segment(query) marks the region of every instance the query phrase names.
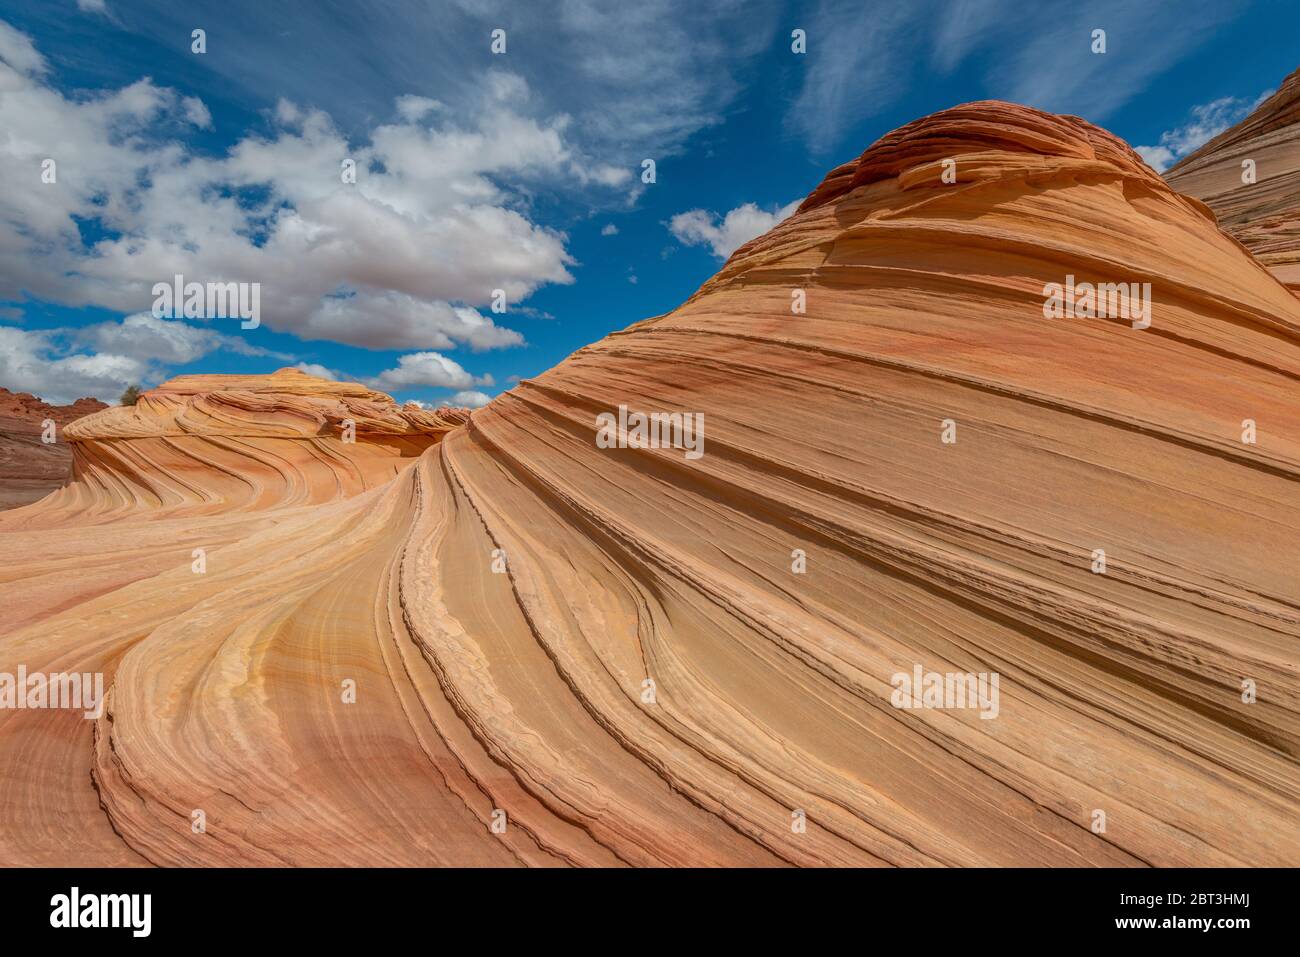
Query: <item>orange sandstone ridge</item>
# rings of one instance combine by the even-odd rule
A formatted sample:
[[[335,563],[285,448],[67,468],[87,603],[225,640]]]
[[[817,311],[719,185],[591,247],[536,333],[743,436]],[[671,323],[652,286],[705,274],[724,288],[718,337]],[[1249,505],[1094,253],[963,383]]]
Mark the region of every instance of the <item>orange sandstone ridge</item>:
[[[1203,200],[1216,213],[1219,223],[1294,292],[1300,295],[1300,70],[1296,71],[1244,120],[1205,144],[1166,173],[1167,180],[1176,190]],[[1254,164],[1248,175],[1243,164]]]
[[[192,514],[322,503],[384,484],[445,433],[465,422],[466,410],[398,407],[391,397],[358,384],[325,380],[288,367],[269,375],[181,375],[141,395],[136,405],[109,408],[71,424],[62,433],[74,452],[74,482],[23,521],[30,528],[49,520],[85,522],[148,509],[151,514]]]
[[[0,518],[4,603],[21,611],[0,637],[0,669],[103,671],[110,690],[103,716],[51,710],[0,711],[0,861],[11,864],[953,865],[1293,865],[1300,862],[1297,477],[1300,471],[1300,303],[1193,201],[1174,192],[1117,139],[1081,121],[1002,103],[973,103],[907,125],[829,175],[796,215],[742,248],[684,306],[596,342],[460,421],[382,485],[371,458],[392,446],[395,408],[327,383],[281,392],[171,384],[148,395],[135,416],[112,409],[78,426],[86,457],[75,504],[53,498]],[[1151,283],[1153,324],[1142,331],[1119,319],[1044,319],[1044,287],[1070,275],[1081,281]],[[599,447],[599,415],[626,410],[704,415],[703,456],[670,447]],[[899,676],[922,674],[998,675],[998,699],[987,707],[901,707]],[[360,418],[354,447],[323,438],[344,408]],[[1242,442],[1243,419],[1258,423],[1257,442]]]
[[[11,592],[14,624],[38,619],[51,608],[77,604],[85,595],[105,593],[191,560],[193,550],[228,543],[316,506],[382,487],[469,415],[466,409],[398,407],[391,397],[358,384],[319,379],[290,368],[266,376],[182,375],[140,395],[137,405],[112,407],[75,421],[60,430],[61,443],[72,450],[72,482],[31,507],[0,513],[0,540],[12,547],[10,562],[22,571]]]

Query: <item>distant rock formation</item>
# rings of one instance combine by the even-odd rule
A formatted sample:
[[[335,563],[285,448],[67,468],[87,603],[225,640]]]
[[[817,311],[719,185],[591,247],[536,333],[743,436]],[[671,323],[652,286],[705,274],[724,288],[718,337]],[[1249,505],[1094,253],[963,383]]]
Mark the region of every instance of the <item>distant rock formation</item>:
[[[1300,69],[1286,78],[1278,90],[1241,122],[1214,138],[1166,172],[1166,179],[1176,190],[1204,201],[1215,213],[1222,228],[1243,243],[1267,268],[1292,290],[1300,295]]]
[[[187,514],[318,503],[344,498],[385,483],[449,430],[462,424],[469,414],[464,409],[401,407],[389,396],[356,383],[326,380],[286,367],[268,375],[183,375],[142,394],[135,405],[114,407],[77,422],[64,432],[74,454],[77,481],[42,511],[45,516],[66,510],[80,519],[146,507]]]
[[[0,509],[6,509],[36,501],[65,484],[71,476],[72,456],[61,434],[62,427],[81,417],[106,408],[105,404],[93,398],[82,398],[69,405],[51,405],[28,393],[16,393],[0,387]],[[55,423],[53,443],[41,441],[47,419]]]

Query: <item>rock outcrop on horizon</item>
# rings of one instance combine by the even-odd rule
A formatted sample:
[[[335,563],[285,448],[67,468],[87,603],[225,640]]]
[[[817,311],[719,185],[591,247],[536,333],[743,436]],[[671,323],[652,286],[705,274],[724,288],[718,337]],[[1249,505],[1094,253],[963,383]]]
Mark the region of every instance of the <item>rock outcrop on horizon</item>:
[[[68,405],[52,405],[28,393],[16,393],[0,387],[0,510],[28,504],[42,498],[66,483],[71,476],[72,462],[68,444],[57,440],[59,430],[76,419],[106,408],[106,404],[94,398],[81,398]],[[43,442],[47,421],[53,421],[56,442]]]
[[[356,383],[325,380],[288,367],[269,375],[181,375],[141,395],[136,405],[110,408],[74,423],[63,432],[73,451],[77,481],[43,506],[41,523],[52,513],[67,510],[79,521],[147,510],[151,515],[204,514],[323,503],[384,484],[444,434],[466,420],[466,410],[399,407],[391,397]]]
[[[446,434],[466,421],[467,410],[399,408],[391,397],[358,384],[320,379],[290,368],[266,376],[182,375],[142,394],[135,406],[111,406],[63,428],[60,439],[72,450],[73,482],[32,506],[0,513],[0,543],[7,575],[0,577],[0,595],[12,611],[11,624],[40,618],[48,609],[75,606],[88,595],[105,594],[179,564],[189,567],[195,547],[207,551],[322,505],[382,487]]]
[[[1300,295],[1300,70],[1296,71],[1243,121],[1215,137],[1167,171],[1165,178],[1175,190],[1202,200],[1215,212],[1220,226],[1244,244],[1250,252],[1294,292]]]
[[[951,108],[898,129],[829,174],[792,217],[742,248],[683,306],[609,336],[474,412],[414,414],[334,382],[175,379],[130,410],[108,410],[69,429],[79,468],[73,488],[0,519],[0,593],[18,617],[0,626],[0,671],[102,671],[110,690],[100,718],[69,711],[0,711],[0,863],[98,865],[1295,865],[1300,862],[1300,528],[1300,302],[1216,224],[1203,205],[1174,192],[1121,140],[1080,120],[993,101]],[[1150,284],[1150,327],[1121,318],[1045,318],[1045,289],[1068,282]],[[900,707],[899,676],[997,674],[998,694],[979,706]],[[656,411],[704,420],[700,452],[608,440],[607,422]],[[357,421],[355,445],[332,438],[346,417]]]

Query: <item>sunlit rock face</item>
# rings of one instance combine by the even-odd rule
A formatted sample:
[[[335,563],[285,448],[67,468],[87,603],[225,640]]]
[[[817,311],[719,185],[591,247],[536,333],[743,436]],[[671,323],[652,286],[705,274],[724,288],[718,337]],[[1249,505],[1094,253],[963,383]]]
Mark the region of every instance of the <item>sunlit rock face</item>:
[[[109,692],[99,719],[67,711],[0,711],[0,857],[5,863],[643,865],[1207,865],[1300,863],[1297,471],[1300,467],[1300,303],[1194,202],[1175,193],[1118,139],[1081,121],[988,101],[951,109],[901,128],[831,174],[793,217],[742,248],[682,307],[609,336],[478,410],[390,477],[365,462],[398,440],[360,413],[368,398],[317,383],[291,400],[245,387],[209,391],[181,382],[149,394],[137,414],[94,416],[77,431],[109,448],[80,463],[104,505],[51,503],[48,528],[0,536],[5,602],[21,610],[0,641],[0,669],[103,671]],[[1150,283],[1148,327],[1123,316],[1046,318],[1051,285]],[[357,445],[315,447],[336,420],[317,403],[353,411]],[[971,698],[927,693],[933,675],[970,676]],[[191,455],[175,441],[203,431],[221,440]],[[317,456],[334,464],[337,486],[311,478]],[[107,566],[149,566],[128,581],[111,582]]]
[[[466,409],[398,407],[391,397],[355,383],[339,383],[284,369],[265,376],[202,375],[178,377],[142,394],[136,405],[113,407],[73,421],[61,430],[58,443],[71,449],[74,473],[70,484],[33,505],[0,513],[0,556],[10,559],[14,571],[0,580],[0,594],[13,599],[13,622],[24,621],[53,605],[61,607],[190,560],[191,551],[235,540],[312,506],[345,499],[385,485],[450,430],[467,420]]]
[[[212,651],[200,638],[214,626],[240,630],[274,643],[272,621],[281,614],[306,622],[294,607],[314,581],[328,592],[329,568],[376,493],[467,417],[465,410],[400,408],[383,393],[283,370],[269,376],[185,376],[144,393],[136,406],[107,409],[66,426],[59,440],[72,449],[75,473],[71,485],[35,504],[0,514],[0,718],[0,824],[4,863],[130,864],[169,859],[148,847],[172,829],[176,813],[151,804],[148,832],[126,842],[113,831],[111,806],[162,772],[168,757],[148,744],[136,780],[97,765],[112,753],[109,719],[87,721],[82,710],[14,706],[4,701],[4,674],[102,673],[111,702],[127,705],[128,658],[137,649],[156,689],[182,660],[194,663]],[[240,680],[215,661],[201,687],[138,698],[150,734],[205,742],[246,786],[253,780],[237,738],[219,740],[189,720],[208,704],[223,708],[260,696],[255,686],[274,678],[250,657]],[[377,594],[365,586],[335,613],[326,599],[315,602],[320,611],[364,634]],[[279,574],[287,559],[301,562],[306,574],[290,586]],[[207,851],[228,845],[215,821]],[[328,517],[330,503],[344,505],[342,525]],[[259,859],[245,849],[224,859],[251,863]],[[247,799],[231,778],[225,800]],[[247,723],[239,734],[262,735],[270,728]],[[237,582],[251,589],[251,605],[237,597]],[[149,644],[170,632],[174,642],[165,649]],[[188,729],[167,728],[168,714],[180,717]]]
[[[1276,92],[1240,123],[1211,140],[1166,173],[1166,179],[1176,190],[1204,201],[1215,212],[1222,227],[1241,242],[1291,290],[1300,294],[1300,69],[1287,77]]]
[[[28,521],[40,523],[67,510],[79,521],[110,519],[146,510],[155,515],[199,514],[323,503],[384,484],[443,434],[463,421],[465,412],[398,407],[391,397],[358,384],[324,380],[289,368],[267,376],[183,375],[143,394],[136,405],[111,408],[73,423],[63,433],[74,455],[74,483],[54,500],[46,502]]]

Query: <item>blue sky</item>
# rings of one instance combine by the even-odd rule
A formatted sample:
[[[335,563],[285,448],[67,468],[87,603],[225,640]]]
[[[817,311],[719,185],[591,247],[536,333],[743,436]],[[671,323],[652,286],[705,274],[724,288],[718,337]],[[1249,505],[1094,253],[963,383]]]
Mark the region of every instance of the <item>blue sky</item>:
[[[609,332],[674,308],[714,272],[734,245],[766,229],[830,170],[903,122],[961,102],[995,97],[1082,116],[1119,134],[1163,167],[1237,119],[1300,64],[1299,8],[1286,2],[1012,2],[1008,0],[801,3],[649,0],[637,3],[355,2],[155,2],[151,0],[0,0],[0,385],[64,402],[89,393],[112,400],[129,381],[150,385],[182,372],[264,372],[293,364],[381,387],[403,401],[479,403]],[[189,280],[259,282],[262,327],[244,332],[235,319],[154,319],[151,286],[180,272]],[[807,53],[791,52],[793,29],[807,31]],[[357,162],[357,183],[339,179],[344,158]],[[1106,29],[1106,53],[1091,52],[1091,33]],[[489,308],[497,288],[507,291],[504,315]],[[490,50],[494,29],[506,30],[505,53]],[[645,158],[655,159],[656,182],[641,182]],[[56,160],[56,182],[41,181],[45,159]],[[206,52],[191,51],[195,28],[205,30]]]

